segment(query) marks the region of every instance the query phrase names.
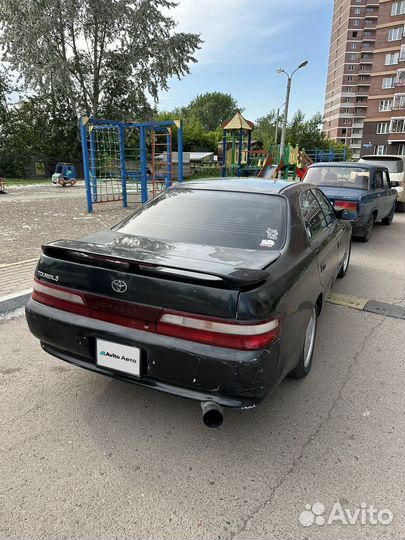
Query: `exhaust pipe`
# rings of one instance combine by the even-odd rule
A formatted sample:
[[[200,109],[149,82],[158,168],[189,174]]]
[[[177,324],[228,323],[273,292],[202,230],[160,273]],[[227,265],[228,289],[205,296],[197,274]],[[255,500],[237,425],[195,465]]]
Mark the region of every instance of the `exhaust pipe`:
[[[205,402],[201,402],[201,406],[203,415],[203,421],[206,426],[212,428],[216,428],[222,425],[223,419],[223,409],[220,405],[215,402],[211,401],[207,401]]]

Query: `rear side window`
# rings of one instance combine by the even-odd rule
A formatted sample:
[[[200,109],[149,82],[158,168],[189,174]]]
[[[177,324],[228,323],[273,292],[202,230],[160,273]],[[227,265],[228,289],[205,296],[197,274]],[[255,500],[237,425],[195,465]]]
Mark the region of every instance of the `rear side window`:
[[[384,186],[383,185],[382,171],[376,171],[375,176],[375,189],[380,189]]]
[[[325,217],[317,200],[311,190],[307,190],[302,192],[300,198],[300,205],[306,228],[307,234],[310,239],[314,239],[325,230],[327,230],[327,226]]]
[[[161,240],[166,242],[183,243],[257,250],[281,249],[285,241],[286,231],[286,201],[280,196],[233,192],[185,189],[169,190],[140,209],[135,215],[113,228],[122,233]]]
[[[312,190],[318,202],[321,207],[326,219],[326,223],[329,225],[337,220],[336,214],[334,210],[326,196],[319,190],[315,189],[316,190]]]

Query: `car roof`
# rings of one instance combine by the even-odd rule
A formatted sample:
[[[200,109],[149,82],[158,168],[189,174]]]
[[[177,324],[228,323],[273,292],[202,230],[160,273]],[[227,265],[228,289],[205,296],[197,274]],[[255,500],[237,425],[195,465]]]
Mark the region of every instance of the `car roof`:
[[[286,189],[291,188],[301,183],[299,182],[289,182],[282,180],[265,179],[257,177],[242,178],[226,177],[218,177],[217,179],[189,181],[183,183],[179,183],[174,186],[174,189],[190,189],[188,188],[203,190],[228,191],[241,191],[251,193],[274,194],[279,194]]]
[[[360,160],[365,159],[376,159],[376,160],[380,159],[384,161],[386,158],[391,159],[396,158],[394,159],[398,159],[405,160],[405,155],[383,154],[384,155],[367,154],[360,157]]]
[[[347,168],[360,167],[364,169],[376,169],[385,168],[382,166],[377,166],[373,164],[366,162],[362,163],[356,162],[320,162],[316,163],[310,164],[310,168],[322,167],[326,167],[328,166],[332,167]]]

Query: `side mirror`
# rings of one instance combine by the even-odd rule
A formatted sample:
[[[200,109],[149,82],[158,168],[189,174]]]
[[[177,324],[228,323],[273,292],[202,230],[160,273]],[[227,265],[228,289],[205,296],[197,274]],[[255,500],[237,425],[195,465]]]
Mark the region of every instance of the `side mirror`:
[[[391,187],[399,187],[400,183],[397,181],[391,181],[390,183]]]

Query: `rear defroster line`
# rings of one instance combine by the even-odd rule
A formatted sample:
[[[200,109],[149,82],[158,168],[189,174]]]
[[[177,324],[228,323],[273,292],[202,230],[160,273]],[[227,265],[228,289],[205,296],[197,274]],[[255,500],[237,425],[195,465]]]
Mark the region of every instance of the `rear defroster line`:
[[[327,302],[333,304],[358,310],[381,315],[388,317],[405,320],[405,307],[373,300],[333,292],[327,297]]]

